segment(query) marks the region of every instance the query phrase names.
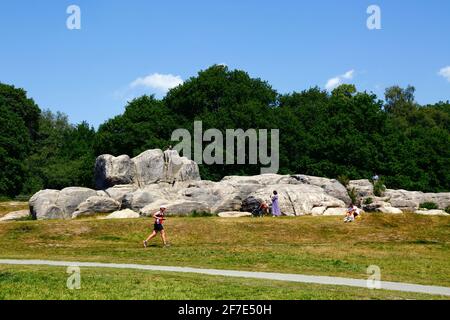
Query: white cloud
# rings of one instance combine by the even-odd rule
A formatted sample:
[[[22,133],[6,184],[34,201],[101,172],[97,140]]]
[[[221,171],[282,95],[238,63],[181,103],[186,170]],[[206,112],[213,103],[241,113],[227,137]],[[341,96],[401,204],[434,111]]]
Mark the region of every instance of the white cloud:
[[[171,74],[163,74],[156,73],[143,77],[138,78],[131,83],[130,86],[131,88],[144,87],[156,90],[160,92],[165,93],[169,90],[179,85],[183,84],[183,79],[179,76],[175,76]]]
[[[448,67],[445,67],[440,70],[438,74],[443,77],[447,79],[450,83],[450,66],[446,66]]]
[[[332,78],[328,80],[325,86],[326,90],[333,90],[344,82],[344,80],[349,80],[353,79],[355,71],[353,69],[343,74]]]
[[[354,75],[354,70],[351,70],[347,72],[343,75],[342,74],[342,78],[347,79],[352,79]]]

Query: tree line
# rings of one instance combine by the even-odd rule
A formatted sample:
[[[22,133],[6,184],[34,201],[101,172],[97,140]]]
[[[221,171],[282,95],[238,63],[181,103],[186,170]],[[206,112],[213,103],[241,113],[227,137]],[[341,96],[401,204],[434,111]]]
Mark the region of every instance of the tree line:
[[[21,194],[29,195],[43,188],[58,189],[73,185],[93,187],[93,169],[96,156],[106,153],[116,155],[127,154],[133,157],[148,149],[159,148],[163,149],[174,143],[170,141],[174,129],[185,128],[192,132],[194,121],[202,120],[204,130],[216,128],[224,132],[228,129],[280,129],[280,174],[300,173],[333,178],[346,177],[353,179],[368,178],[377,173],[388,187],[435,192],[450,191],[450,102],[440,102],[430,105],[419,105],[414,98],[414,87],[403,88],[396,86],[386,89],[384,100],[371,93],[357,91],[354,85],[343,84],[329,93],[316,87],[299,92],[280,94],[265,81],[255,78],[240,70],[230,70],[224,66],[214,65],[170,91],[161,100],[151,96],[142,96],[131,101],[126,105],[124,113],[106,121],[96,130],[85,121],[74,126],[64,114],[41,110],[25,91],[5,84],[0,84],[0,196],[11,197]],[[227,175],[246,175],[259,174],[260,168],[256,165],[200,165],[202,179],[218,180]]]

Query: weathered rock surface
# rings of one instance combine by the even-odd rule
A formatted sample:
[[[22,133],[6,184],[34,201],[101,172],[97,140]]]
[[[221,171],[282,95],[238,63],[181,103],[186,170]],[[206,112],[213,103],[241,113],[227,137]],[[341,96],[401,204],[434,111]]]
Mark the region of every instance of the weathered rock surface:
[[[19,210],[21,211],[17,211],[11,212],[0,218],[0,222],[15,221],[24,219],[29,217],[30,215],[30,211],[28,210]]]
[[[92,196],[87,199],[78,206],[76,210],[72,215],[72,218],[74,218],[93,215],[99,213],[110,213],[116,211],[120,209],[121,205],[120,203],[112,198],[103,196]]]
[[[136,174],[133,180],[139,187],[143,187],[147,185],[159,182],[160,180],[164,178],[164,171],[165,167],[164,156],[163,152],[160,150],[147,150],[131,160],[133,162],[136,169]]]
[[[112,213],[104,218],[105,219],[131,219],[140,218],[140,214],[130,209],[125,209],[123,210],[117,211]]]
[[[38,219],[64,219],[97,213],[121,212],[125,209],[132,210],[124,212],[124,216],[133,212],[146,216],[151,215],[158,210],[161,205],[167,206],[168,215],[186,215],[193,212],[219,214],[217,213],[242,212],[246,216],[263,201],[270,204],[274,189],[278,192],[281,210],[284,215],[344,215],[348,205],[351,201],[346,188],[338,180],[304,175],[288,175],[266,174],[254,176],[228,176],[217,182],[201,181],[198,167],[196,163],[178,155],[177,151],[169,150],[164,152],[156,149],[146,151],[132,159],[127,156],[114,157],[110,155],[103,155],[97,158],[95,169],[96,184],[101,190],[97,191],[85,188],[68,188],[61,190],[43,190],[35,194],[29,201],[31,215]],[[349,183],[348,189],[355,188],[358,198],[362,201],[370,197],[374,203],[364,205],[363,210],[395,214],[404,211],[416,211],[422,202],[436,202],[442,210],[450,205],[450,193],[433,194],[401,190],[386,190],[385,197],[380,198],[373,196],[373,187],[369,180],[354,180]],[[426,214],[435,214],[432,210]]]
[[[139,189],[135,191],[126,195],[122,202],[122,208],[128,208],[134,211],[139,212],[143,208],[149,204],[153,203],[159,199],[161,199],[160,195],[156,192],[152,192],[149,190],[143,189]]]
[[[69,187],[71,188],[66,188],[60,191],[56,190],[42,190],[35,194],[29,201],[30,211],[33,217],[38,220],[57,219],[71,219],[73,214],[79,205],[90,197],[98,195],[96,191],[91,189],[78,187]]]
[[[313,207],[345,207],[346,206],[344,202],[325,193],[323,189],[317,186],[300,184],[298,185],[290,185],[278,184],[276,185],[272,185],[262,186],[251,192],[248,196],[262,199],[270,203],[270,198],[272,194],[273,190],[277,190],[281,211],[283,215],[296,216],[311,214]]]
[[[450,205],[450,193],[425,193],[417,191],[398,190],[386,189],[385,195],[389,200],[392,206],[397,207],[405,211],[413,211],[417,210],[422,203],[428,202],[432,202],[437,204],[440,209],[444,209]]]
[[[324,214],[324,213],[327,209],[327,207],[323,206],[319,206],[321,207],[314,207],[311,211],[311,215],[315,216],[319,216]]]
[[[335,179],[331,179],[320,177],[301,175],[295,175],[291,177],[291,184],[293,178],[301,182],[301,183],[313,185],[322,188],[325,192],[327,194],[344,202],[345,204],[349,205],[351,201],[346,188],[339,181]]]
[[[108,196],[112,198],[120,203],[122,203],[126,196],[131,193],[135,192],[138,188],[134,185],[116,185],[103,191],[101,191],[97,192],[101,194],[98,195],[104,196]]]
[[[373,184],[367,179],[363,179],[359,180],[351,180],[348,185],[347,187],[350,192],[353,188],[354,189],[358,198],[371,197],[375,196],[374,195],[374,191]]]
[[[179,199],[170,202],[159,200],[150,204],[146,206],[139,211],[142,216],[151,216],[158,211],[161,205],[163,205],[167,208],[166,215],[169,216],[184,216],[194,212],[201,213],[211,213],[210,208],[206,204],[199,202],[187,200],[183,200]]]
[[[400,209],[395,207],[388,206],[385,206],[377,208],[376,212],[378,212],[388,214],[400,214],[404,212]]]
[[[346,214],[347,210],[347,208],[327,208],[323,214],[325,216],[344,216]]]
[[[233,218],[248,217],[252,216],[252,214],[247,212],[233,211],[229,212],[222,212],[218,214],[219,217],[224,218]]]
[[[184,181],[201,180],[198,165],[194,162],[185,157],[180,157],[177,151],[173,150],[167,150],[164,152],[164,156],[166,167],[164,175],[167,182],[171,183],[175,182]]]
[[[95,165],[95,177],[96,187],[99,189],[106,189],[115,185],[122,184],[129,184],[133,183],[133,179],[135,175],[135,167],[129,156],[125,155],[117,157],[110,155],[102,155],[97,158]]]
[[[29,200],[30,212],[34,218],[39,220],[54,219],[60,219],[64,218],[62,209],[56,206],[56,202],[58,198],[60,191],[56,190],[42,190],[37,193]]]
[[[96,191],[91,189],[78,187],[72,187],[61,190],[55,203],[55,206],[61,209],[64,219],[68,219],[72,218],[72,214],[77,210],[78,206],[89,198],[97,195]]]
[[[416,210],[415,212],[416,214],[425,215],[434,215],[445,216],[449,216],[449,214],[443,210]]]
[[[164,152],[158,149],[148,150],[131,159],[126,155],[115,157],[111,155],[102,155],[97,158],[95,166],[95,175],[96,187],[99,189],[106,189],[118,185],[133,184],[141,188],[152,184],[161,182],[172,183],[183,181],[200,180],[200,176],[198,166],[195,162],[190,160],[185,157],[180,157],[177,151],[173,150],[168,150]]]

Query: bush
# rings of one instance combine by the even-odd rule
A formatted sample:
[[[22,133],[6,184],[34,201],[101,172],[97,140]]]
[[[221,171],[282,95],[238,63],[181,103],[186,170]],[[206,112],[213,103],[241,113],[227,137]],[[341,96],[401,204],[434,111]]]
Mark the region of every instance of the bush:
[[[373,187],[374,193],[374,195],[378,197],[382,197],[383,196],[385,191],[386,191],[386,187],[382,181],[378,181],[374,183],[374,189]]]
[[[373,199],[370,197],[369,197],[365,199],[364,202],[365,205],[369,205],[373,203]]]
[[[188,216],[193,217],[211,217],[215,215],[208,212],[200,212],[194,211]]]
[[[349,185],[350,180],[348,176],[346,175],[339,175],[337,178],[337,179],[340,183],[346,187]]]
[[[426,209],[430,210],[439,209],[439,207],[436,203],[432,202],[423,202],[425,203],[421,203],[419,207],[421,209]]]
[[[446,207],[445,210],[446,213],[450,214],[450,205]]]
[[[353,204],[356,204],[357,200],[357,193],[355,188],[352,188],[348,193],[349,196]]]

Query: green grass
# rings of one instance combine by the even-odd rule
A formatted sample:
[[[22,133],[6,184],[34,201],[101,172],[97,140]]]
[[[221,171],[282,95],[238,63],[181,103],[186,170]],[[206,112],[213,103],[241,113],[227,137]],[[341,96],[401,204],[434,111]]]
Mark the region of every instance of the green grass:
[[[142,241],[152,230],[152,219],[117,220],[82,219],[66,221],[29,221],[0,223],[0,258],[35,259],[151,264],[254,271],[260,271],[338,276],[367,279],[366,269],[370,265],[378,265],[381,269],[382,280],[445,286],[450,287],[450,217],[426,216],[409,214],[397,215],[370,214],[353,224],[344,224],[341,217],[303,217],[275,219],[270,217],[259,219],[248,218],[234,219],[223,219],[215,217],[181,218],[169,218],[165,226],[172,247],[162,248],[160,238],[155,238],[148,249],[142,248]]]
[[[265,280],[184,274],[144,271],[82,268],[80,273],[81,285],[80,290],[69,290],[66,285],[69,275],[66,268],[54,267],[24,267],[0,266],[0,299],[17,300],[25,299],[30,300],[40,299],[49,300],[62,299],[71,300],[100,299],[104,300],[113,299],[135,299],[162,300],[166,299],[209,300],[221,299],[228,300],[246,300],[250,299],[267,300],[353,299],[445,299],[445,297],[431,295],[335,286],[326,286]]]

